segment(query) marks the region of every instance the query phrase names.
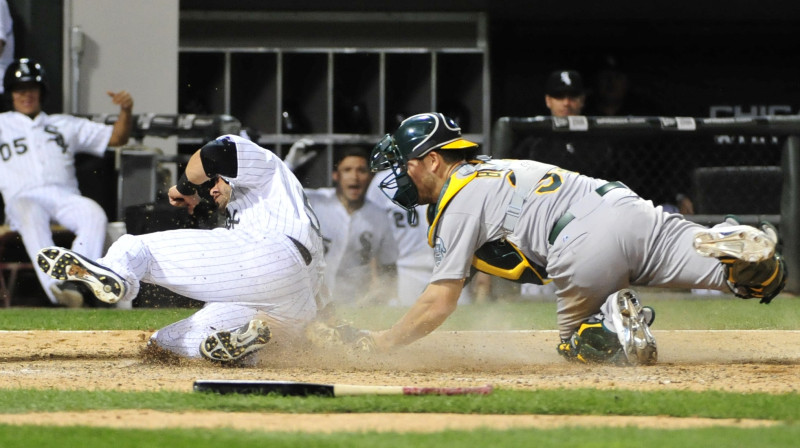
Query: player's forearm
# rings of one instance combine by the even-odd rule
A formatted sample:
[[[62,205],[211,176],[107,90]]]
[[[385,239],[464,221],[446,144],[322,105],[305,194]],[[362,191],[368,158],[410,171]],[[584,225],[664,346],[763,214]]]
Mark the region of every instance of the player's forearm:
[[[191,157],[185,169],[185,175],[189,182],[196,185],[200,185],[209,180],[210,179],[207,175],[202,163],[200,150],[197,150]]]
[[[121,108],[118,118],[113,127],[112,134],[109,142],[109,146],[119,146],[124,145],[128,142],[133,126],[133,117],[132,110],[130,109]]]
[[[443,282],[429,285],[417,301],[405,315],[394,325],[389,329],[375,335],[375,341],[377,348],[385,350],[397,346],[407,345],[429,334],[441,325],[455,310],[463,282],[459,280],[450,280]]]

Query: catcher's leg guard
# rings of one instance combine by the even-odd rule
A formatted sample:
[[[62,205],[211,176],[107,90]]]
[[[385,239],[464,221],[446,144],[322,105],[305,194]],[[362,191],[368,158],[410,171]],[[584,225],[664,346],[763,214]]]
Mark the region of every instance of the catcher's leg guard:
[[[649,329],[655,318],[655,311],[650,307],[642,307],[632,290],[624,289],[609,296],[601,311],[579,327],[570,338],[561,342],[557,349],[560,354],[571,361],[609,363],[623,365],[654,364],[657,360],[657,348],[655,339]]]
[[[774,226],[767,222],[762,222],[759,229],[748,226],[731,226],[701,231],[697,234],[694,243],[695,248],[701,255],[717,257],[724,266],[728,285],[732,292],[738,297],[747,299],[758,298],[761,303],[768,303],[783,290],[786,280],[786,267],[782,256],[777,252],[778,234]]]
[[[576,361],[584,363],[600,363],[625,364],[626,358],[623,350],[615,333],[605,328],[600,320],[593,318],[581,324],[579,328],[574,332],[570,338],[562,341],[557,348],[558,353],[570,361]]]
[[[266,323],[258,319],[254,319],[247,324],[237,329],[229,331],[225,330],[216,331],[207,337],[200,347],[200,351],[203,357],[210,360],[228,364],[237,364],[256,351],[264,347],[271,338],[271,333]]]

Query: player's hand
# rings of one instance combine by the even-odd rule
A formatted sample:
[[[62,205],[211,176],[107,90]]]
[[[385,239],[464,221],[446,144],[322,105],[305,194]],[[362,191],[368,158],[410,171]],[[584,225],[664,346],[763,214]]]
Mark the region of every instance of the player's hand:
[[[179,192],[178,191],[176,186],[172,186],[168,192],[169,201],[171,205],[178,207],[187,207],[189,214],[193,214],[195,208],[200,202],[200,196],[196,193],[192,195],[184,195]]]
[[[291,147],[284,160],[291,170],[293,170],[304,164],[316,156],[316,152],[309,148],[315,144],[315,142],[308,138],[304,138],[295,142]]]
[[[119,106],[121,110],[131,112],[134,103],[132,97],[128,92],[123,90],[123,91],[116,92],[108,91],[107,93],[112,100],[112,103]]]

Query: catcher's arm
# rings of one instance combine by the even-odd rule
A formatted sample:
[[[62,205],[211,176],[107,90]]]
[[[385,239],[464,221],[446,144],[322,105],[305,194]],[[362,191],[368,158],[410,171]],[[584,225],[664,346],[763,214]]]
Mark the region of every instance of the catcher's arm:
[[[456,280],[442,280],[429,284],[425,290],[415,303],[403,317],[389,329],[371,334],[375,347],[379,351],[384,351],[396,346],[406,345],[425,336],[440,326],[455,310],[457,306],[457,302],[463,287],[463,279]]]

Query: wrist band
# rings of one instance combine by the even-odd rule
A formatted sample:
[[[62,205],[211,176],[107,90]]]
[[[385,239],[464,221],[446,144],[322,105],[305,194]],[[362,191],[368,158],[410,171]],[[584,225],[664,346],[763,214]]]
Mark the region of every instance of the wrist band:
[[[186,196],[190,196],[195,194],[198,186],[190,182],[187,178],[185,172],[179,179],[176,184],[176,188],[179,193]]]

